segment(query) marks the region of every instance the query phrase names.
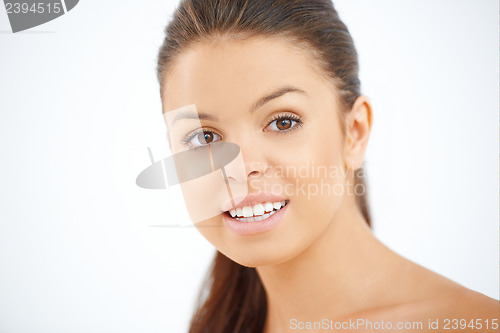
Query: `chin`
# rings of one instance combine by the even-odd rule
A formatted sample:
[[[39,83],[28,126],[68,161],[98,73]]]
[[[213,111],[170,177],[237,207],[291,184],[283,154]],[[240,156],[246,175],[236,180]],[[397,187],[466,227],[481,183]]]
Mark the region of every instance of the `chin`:
[[[270,255],[266,253],[256,253],[238,254],[223,252],[218,250],[232,260],[240,265],[247,267],[254,268],[265,266],[274,265],[282,263],[288,260],[288,257],[283,257],[275,255]]]
[[[213,245],[224,255],[235,262],[243,266],[258,268],[256,267],[276,265],[284,263],[300,255],[310,244],[304,239],[297,239],[297,242],[292,242],[290,237],[271,237],[257,241],[253,240],[254,242],[243,244],[233,240],[226,242],[212,242]]]

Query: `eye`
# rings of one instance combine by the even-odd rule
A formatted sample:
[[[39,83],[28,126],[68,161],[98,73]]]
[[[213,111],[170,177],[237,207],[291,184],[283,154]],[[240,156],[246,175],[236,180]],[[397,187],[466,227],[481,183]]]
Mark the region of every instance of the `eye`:
[[[222,137],[218,134],[214,132],[208,130],[204,130],[202,131],[198,131],[193,133],[186,138],[185,143],[189,148],[198,148],[222,139]]]
[[[269,123],[266,128],[267,131],[271,131],[284,132],[294,129],[296,126],[301,124],[301,120],[298,116],[294,115],[279,115],[269,122]]]

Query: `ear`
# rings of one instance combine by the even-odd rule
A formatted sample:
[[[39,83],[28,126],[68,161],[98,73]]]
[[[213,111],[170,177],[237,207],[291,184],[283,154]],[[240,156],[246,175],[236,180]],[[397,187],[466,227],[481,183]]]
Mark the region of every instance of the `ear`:
[[[346,137],[344,150],[345,154],[345,167],[352,170],[356,170],[362,166],[367,145],[372,125],[372,108],[369,99],[365,96],[359,96],[354,103],[351,111],[346,118]]]

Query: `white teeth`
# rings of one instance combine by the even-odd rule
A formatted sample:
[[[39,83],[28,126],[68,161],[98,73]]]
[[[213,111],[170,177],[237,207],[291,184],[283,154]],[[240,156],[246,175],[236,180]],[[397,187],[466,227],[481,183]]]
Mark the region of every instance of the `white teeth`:
[[[264,208],[265,212],[269,212],[273,211],[273,204],[271,202],[267,202],[264,204]]]
[[[265,211],[264,210],[264,206],[260,203],[253,206],[253,215],[256,216],[263,215]]]
[[[240,222],[257,222],[265,220],[269,217],[276,213],[278,211],[272,211],[272,212],[264,214],[264,215],[257,217],[245,218],[235,217],[236,220]]]
[[[243,217],[252,217],[253,215],[253,211],[252,207],[248,206],[246,206],[242,208]]]
[[[229,214],[235,219],[241,222],[255,222],[262,221],[266,219],[281,209],[286,203],[286,201],[279,202],[273,202],[259,203],[252,206],[246,206],[237,208],[229,211]]]

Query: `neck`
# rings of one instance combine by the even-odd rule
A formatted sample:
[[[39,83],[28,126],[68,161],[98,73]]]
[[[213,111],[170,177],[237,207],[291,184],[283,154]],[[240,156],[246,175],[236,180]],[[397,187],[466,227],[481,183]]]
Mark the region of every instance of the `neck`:
[[[397,267],[394,263],[397,257],[374,237],[361,214],[356,207],[356,201],[352,198],[344,201],[338,213],[323,235],[299,255],[288,261],[275,265],[256,267],[266,291],[268,306],[265,332],[274,332],[287,331],[293,319],[304,322],[319,321],[326,319],[341,318],[365,309],[368,304],[374,305],[381,296],[376,286],[383,282],[390,272],[388,267]]]

